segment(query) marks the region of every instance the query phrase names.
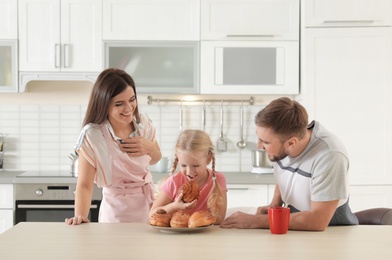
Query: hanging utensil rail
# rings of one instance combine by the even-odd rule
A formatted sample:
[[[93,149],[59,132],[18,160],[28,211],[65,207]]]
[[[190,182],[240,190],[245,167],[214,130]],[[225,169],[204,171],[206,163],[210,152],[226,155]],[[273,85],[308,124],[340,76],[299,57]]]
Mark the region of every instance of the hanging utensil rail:
[[[149,106],[150,105],[154,102],[159,102],[157,103],[164,102],[179,102],[184,103],[193,102],[201,102],[205,103],[206,102],[215,103],[213,102],[234,103],[238,102],[242,103],[247,102],[251,105],[255,104],[254,103],[254,99],[255,98],[251,97],[247,100],[239,99],[205,99],[193,100],[173,99],[161,99],[157,98],[155,99],[151,96],[148,96],[147,98]]]

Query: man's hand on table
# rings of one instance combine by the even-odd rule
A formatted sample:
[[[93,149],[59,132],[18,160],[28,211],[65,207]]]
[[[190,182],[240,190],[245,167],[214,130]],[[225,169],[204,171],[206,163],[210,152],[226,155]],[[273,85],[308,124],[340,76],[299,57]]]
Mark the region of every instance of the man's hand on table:
[[[268,216],[266,215],[258,215],[248,214],[243,212],[237,211],[223,221],[221,225],[222,228],[229,228],[250,229],[261,228],[263,227],[262,222],[265,218],[266,217],[268,222]]]

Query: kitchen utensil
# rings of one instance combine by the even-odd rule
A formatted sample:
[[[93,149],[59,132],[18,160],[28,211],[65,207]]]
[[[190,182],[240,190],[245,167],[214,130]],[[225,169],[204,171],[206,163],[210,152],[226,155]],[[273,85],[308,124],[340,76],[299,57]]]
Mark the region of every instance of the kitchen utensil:
[[[227,150],[227,144],[223,136],[223,119],[224,121],[223,114],[223,101],[221,102],[220,115],[220,134],[219,138],[217,142],[217,151],[222,152],[228,151]]]
[[[68,157],[71,159],[70,171],[72,176],[74,177],[78,177],[78,161],[79,157],[77,153],[76,152],[74,153],[70,153]]]
[[[244,139],[243,135],[243,131],[244,117],[243,104],[241,105],[240,114],[240,138],[241,138],[239,142],[237,142],[237,147],[239,147],[241,149],[245,148],[247,146],[247,142]]]
[[[261,150],[253,150],[251,151],[252,157],[252,166],[254,167],[267,168],[271,168],[272,166],[272,164],[268,157],[267,151],[259,149]]]

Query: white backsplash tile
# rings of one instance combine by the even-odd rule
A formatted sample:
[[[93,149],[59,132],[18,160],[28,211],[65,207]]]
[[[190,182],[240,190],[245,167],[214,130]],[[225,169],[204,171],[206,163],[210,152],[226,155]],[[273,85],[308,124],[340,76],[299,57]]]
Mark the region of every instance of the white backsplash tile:
[[[0,105],[0,133],[7,133],[4,149],[4,168],[10,170],[29,170],[68,171],[70,167],[69,153],[73,152],[73,148],[79,136],[86,109],[86,106],[74,105]],[[141,105],[138,109],[148,115],[157,129],[157,139],[160,145],[163,155],[173,159],[175,142],[180,132],[180,109],[183,114],[182,129],[192,128],[205,130],[210,136],[215,146],[220,134],[220,103],[213,104],[206,104],[206,123],[204,128],[202,120],[204,104],[161,105],[157,104],[149,105]],[[216,170],[224,172],[241,171],[248,172],[252,170],[250,148],[256,148],[256,139],[254,121],[254,117],[261,107],[257,106],[244,105],[244,139],[249,143],[246,149],[240,149],[235,145],[240,139],[240,105],[224,104],[223,136],[227,142],[227,152],[216,152]]]

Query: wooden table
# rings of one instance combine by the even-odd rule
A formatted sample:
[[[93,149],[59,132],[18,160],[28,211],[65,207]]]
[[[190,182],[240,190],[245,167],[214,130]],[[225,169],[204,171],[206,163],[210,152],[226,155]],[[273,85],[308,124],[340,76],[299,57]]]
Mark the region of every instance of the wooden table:
[[[356,259],[367,259],[371,260],[392,259],[392,226],[353,226],[329,227],[325,232],[313,232],[291,231],[284,235],[272,235],[269,230],[258,230],[223,229],[217,226],[213,226],[202,230],[196,233],[165,233],[153,228],[147,224],[103,224],[93,223],[76,226],[68,226],[63,223],[48,223],[29,222],[18,224],[0,236],[0,260],[17,259],[130,259],[182,259],[234,259],[238,260],[255,259],[313,259],[343,260]]]

